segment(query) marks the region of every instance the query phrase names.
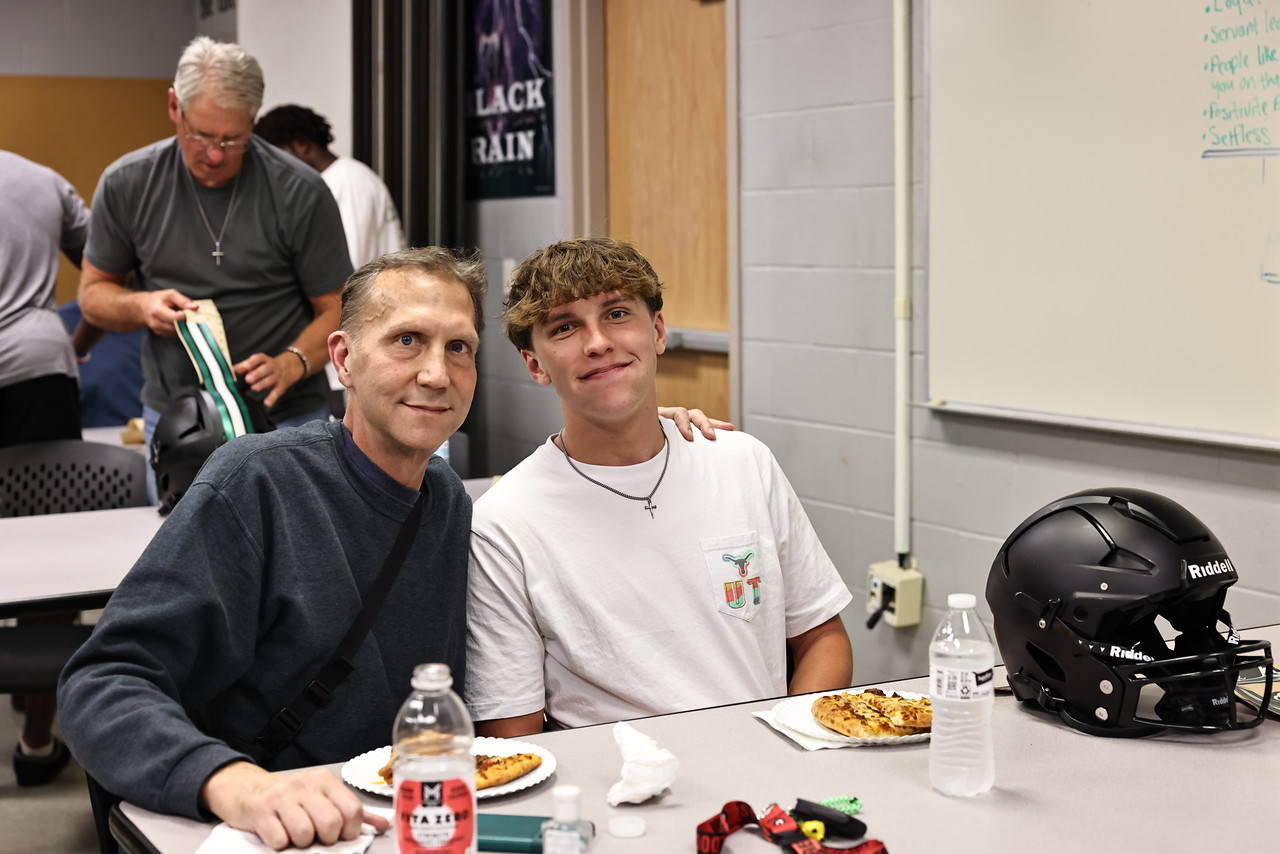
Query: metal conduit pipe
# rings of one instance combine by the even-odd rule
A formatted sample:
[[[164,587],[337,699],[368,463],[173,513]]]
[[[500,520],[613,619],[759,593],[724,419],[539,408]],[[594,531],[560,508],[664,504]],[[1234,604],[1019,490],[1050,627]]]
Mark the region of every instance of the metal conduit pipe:
[[[900,567],[909,566],[911,549],[912,474],[911,434],[912,357],[912,292],[913,226],[912,193],[911,15],[910,0],[893,0],[893,32],[895,163],[895,394],[894,507],[895,549]]]

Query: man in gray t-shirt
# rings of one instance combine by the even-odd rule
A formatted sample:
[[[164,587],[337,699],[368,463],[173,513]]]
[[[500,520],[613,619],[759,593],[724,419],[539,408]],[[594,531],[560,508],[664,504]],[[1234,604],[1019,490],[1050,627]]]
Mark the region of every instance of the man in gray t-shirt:
[[[90,216],[82,200],[71,184],[53,170],[8,151],[0,151],[0,390],[7,390],[0,398],[0,446],[50,438],[79,438],[76,353],[57,313],[56,284],[59,251],[79,265]]]
[[[55,293],[59,253],[79,265],[90,214],[73,186],[55,171],[11,152],[0,150],[0,448],[40,441],[81,438],[76,357],[87,352],[101,333],[83,323],[77,325],[74,339],[68,337],[57,310]],[[14,776],[19,786],[35,786],[52,781],[70,761],[66,746],[52,735],[56,707],[53,692],[25,693],[25,717],[12,760]],[[52,624],[72,622],[73,613],[19,617],[20,624]]]
[[[212,299],[222,317],[234,372],[262,399],[278,426],[327,417],[326,340],[337,327],[341,285],[352,271],[338,208],[322,180],[310,169],[252,137],[254,118],[262,100],[263,82],[259,64],[239,47],[202,37],[190,43],[180,59],[167,107],[177,135],[125,155],[105,170],[93,199],[94,215],[85,252],[79,300],[86,319],[113,330],[149,329],[142,350],[145,433],[149,443],[161,410],[173,399],[198,384],[196,374],[176,334],[175,324],[198,299]],[[128,272],[137,271],[138,290],[125,287]]]

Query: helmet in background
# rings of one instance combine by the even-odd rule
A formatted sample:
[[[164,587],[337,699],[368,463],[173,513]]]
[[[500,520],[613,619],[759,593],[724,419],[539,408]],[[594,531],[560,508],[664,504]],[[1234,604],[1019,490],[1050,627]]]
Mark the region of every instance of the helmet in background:
[[[150,458],[155,474],[161,514],[167,515],[190,486],[204,462],[216,449],[227,442],[227,434],[211,394],[203,388],[178,395],[164,410],[157,423],[150,447]]]
[[[1030,516],[1003,542],[990,571],[986,592],[998,643],[1014,694],[1022,701],[1034,701],[1076,729],[1097,735],[1136,736],[1172,729],[1208,732],[1256,726],[1263,717],[1237,719],[1234,688],[1241,669],[1264,667],[1269,679],[1273,671],[1269,642],[1240,641],[1223,606],[1228,587],[1237,581],[1237,570],[1213,533],[1197,518],[1174,501],[1151,492],[1125,488],[1104,488],[1080,492],[1055,501]]]

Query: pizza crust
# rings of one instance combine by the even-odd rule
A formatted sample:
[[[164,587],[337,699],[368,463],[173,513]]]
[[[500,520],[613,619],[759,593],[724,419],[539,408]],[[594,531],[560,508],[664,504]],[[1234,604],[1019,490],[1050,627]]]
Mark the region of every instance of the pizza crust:
[[[875,688],[858,693],[843,692],[817,698],[812,705],[812,714],[816,721],[825,727],[845,736],[857,738],[894,737],[929,732],[931,725],[931,703],[927,697],[914,699],[894,694],[887,694]]]

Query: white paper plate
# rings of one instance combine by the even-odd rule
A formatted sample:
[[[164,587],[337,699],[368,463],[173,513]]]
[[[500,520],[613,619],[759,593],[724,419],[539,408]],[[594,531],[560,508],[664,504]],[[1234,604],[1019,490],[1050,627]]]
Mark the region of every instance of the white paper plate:
[[[818,739],[853,745],[898,745],[929,740],[930,734],[926,732],[902,736],[870,737],[859,738],[841,735],[820,724],[812,715],[812,705],[818,697],[842,693],[846,691],[832,691],[789,697],[778,702],[772,709],[775,719],[785,726],[803,735]],[[892,693],[911,699],[921,698],[926,695],[910,692],[896,691]],[[854,689],[848,689],[848,693],[859,693]]]
[[[507,756],[519,753],[533,753],[542,757],[542,764],[531,772],[502,785],[477,790],[477,798],[482,799],[503,795],[530,787],[550,777],[556,767],[556,759],[550,751],[536,744],[518,740],[486,737],[476,737],[471,753],[498,756]],[[393,797],[393,788],[382,780],[378,772],[388,761],[391,749],[389,745],[359,755],[347,761],[341,769],[342,779],[351,786],[367,793],[388,797]]]

